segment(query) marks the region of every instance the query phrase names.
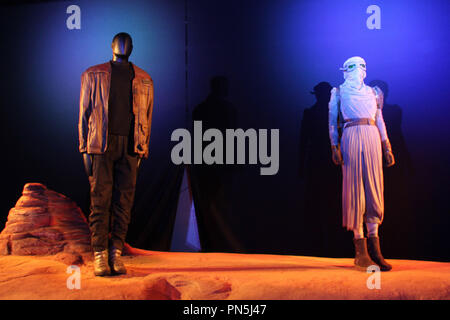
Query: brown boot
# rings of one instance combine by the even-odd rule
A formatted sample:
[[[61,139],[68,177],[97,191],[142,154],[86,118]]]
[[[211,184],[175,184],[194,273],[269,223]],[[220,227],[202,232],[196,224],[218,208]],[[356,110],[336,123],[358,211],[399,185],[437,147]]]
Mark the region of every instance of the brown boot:
[[[358,270],[366,271],[368,267],[372,265],[376,265],[376,264],[370,257],[368,253],[367,246],[367,240],[366,238],[363,238],[359,239],[353,239],[354,244],[355,248],[355,257],[354,264]]]
[[[110,275],[111,273],[110,266],[109,268],[108,261],[108,250],[103,250],[105,251],[98,251],[94,252],[94,274],[97,276],[103,276]]]
[[[113,272],[116,274],[124,274],[127,272],[125,267],[121,259],[122,250],[119,249],[113,246],[110,248],[109,263]]]
[[[368,252],[372,260],[379,266],[381,271],[390,271],[393,267],[385,261],[383,255],[382,257],[380,246],[379,237],[369,237],[368,240]]]

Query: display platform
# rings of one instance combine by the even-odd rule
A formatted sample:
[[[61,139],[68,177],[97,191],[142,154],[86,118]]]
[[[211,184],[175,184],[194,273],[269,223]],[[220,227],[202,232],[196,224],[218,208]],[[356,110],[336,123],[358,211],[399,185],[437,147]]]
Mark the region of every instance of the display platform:
[[[152,299],[235,300],[357,299],[402,299],[450,299],[450,263],[388,259],[393,266],[393,271],[380,273],[379,284],[380,289],[369,289],[367,284],[375,285],[375,278],[369,279],[373,275],[353,269],[353,259],[347,258],[342,259],[294,256],[247,254],[156,252],[128,248],[128,254],[134,254],[123,257],[129,273],[120,276],[94,277],[91,260],[80,265],[79,290],[75,285],[73,268],[71,274],[67,273],[68,264],[76,261],[70,261],[70,257],[63,253],[50,256],[0,256],[0,299]]]

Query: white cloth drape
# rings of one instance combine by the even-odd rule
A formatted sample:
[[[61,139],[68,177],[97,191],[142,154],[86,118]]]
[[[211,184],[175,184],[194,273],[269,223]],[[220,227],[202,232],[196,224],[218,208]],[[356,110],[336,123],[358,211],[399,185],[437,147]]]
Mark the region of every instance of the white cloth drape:
[[[332,89],[329,105],[329,132],[331,144],[336,145],[340,144],[344,162],[342,166],[343,174],[343,192],[342,196],[343,204],[343,226],[351,230],[360,227],[363,222],[376,223],[380,224],[383,220],[384,210],[383,181],[381,140],[388,139],[385,125],[382,114],[383,95],[379,87],[372,88],[364,84],[359,90],[344,84],[340,86],[339,95],[336,88]],[[349,119],[367,118],[375,120],[376,126],[370,125],[361,125],[348,127],[343,130],[341,141],[339,139],[337,123],[338,119],[339,108],[344,120]]]

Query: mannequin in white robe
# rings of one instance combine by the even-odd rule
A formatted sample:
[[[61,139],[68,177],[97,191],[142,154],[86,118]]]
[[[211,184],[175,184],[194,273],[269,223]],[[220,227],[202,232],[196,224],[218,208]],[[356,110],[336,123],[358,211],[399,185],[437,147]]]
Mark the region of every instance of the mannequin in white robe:
[[[332,150],[332,158],[334,163],[342,166],[343,178],[342,191],[343,217],[343,226],[349,230],[353,230],[356,254],[355,265],[364,268],[373,264],[378,264],[384,272],[392,267],[386,263],[382,257],[379,247],[378,226],[382,223],[384,215],[383,174],[382,153],[385,155],[387,166],[392,166],[395,162],[387,134],[385,123],[382,115],[383,93],[377,86],[373,88],[365,85],[364,80],[366,76],[366,62],[360,57],[352,57],[346,61],[341,69],[344,73],[344,83],[337,88],[332,88],[329,106],[329,132]],[[363,229],[364,222],[368,230],[369,254],[367,254],[367,244]],[[342,138],[339,137],[339,126],[342,131]],[[370,254],[372,243],[374,254]]]

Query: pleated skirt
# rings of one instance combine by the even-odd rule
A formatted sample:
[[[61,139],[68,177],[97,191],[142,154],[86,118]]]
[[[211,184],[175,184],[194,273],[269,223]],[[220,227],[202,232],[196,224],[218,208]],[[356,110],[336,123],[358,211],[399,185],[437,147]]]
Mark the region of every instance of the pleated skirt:
[[[343,226],[349,230],[359,228],[364,222],[381,224],[383,219],[384,211],[384,193],[381,140],[379,132],[377,127],[372,125],[357,125],[344,129],[341,140],[341,149],[344,163],[342,166],[343,174],[342,195],[343,217]]]

